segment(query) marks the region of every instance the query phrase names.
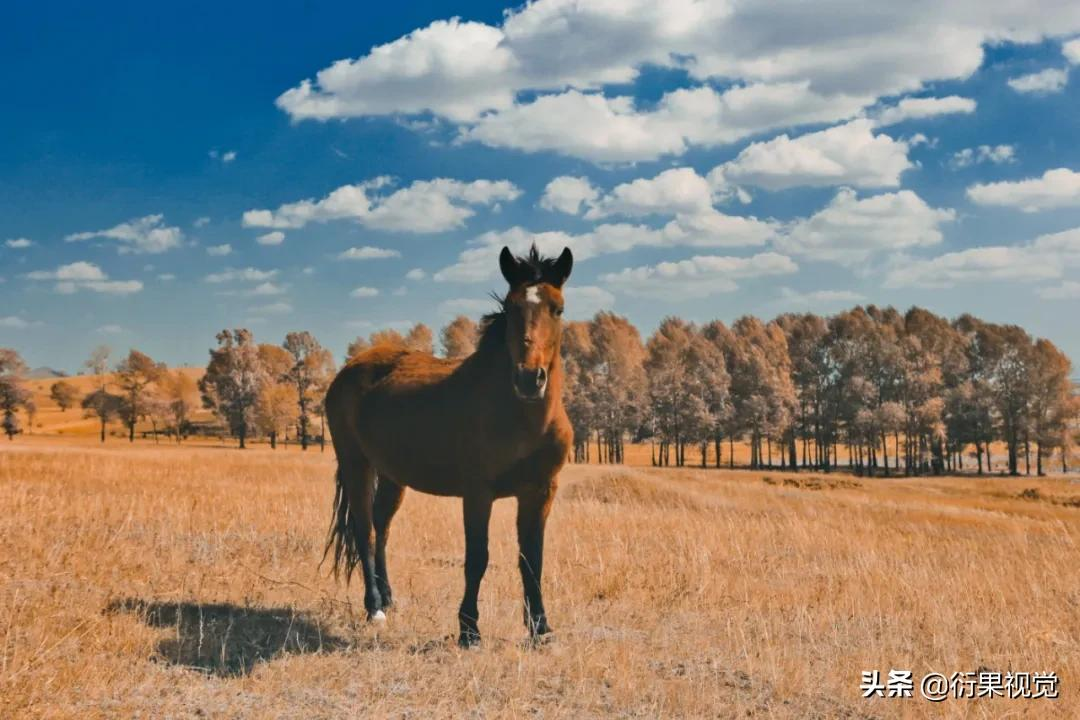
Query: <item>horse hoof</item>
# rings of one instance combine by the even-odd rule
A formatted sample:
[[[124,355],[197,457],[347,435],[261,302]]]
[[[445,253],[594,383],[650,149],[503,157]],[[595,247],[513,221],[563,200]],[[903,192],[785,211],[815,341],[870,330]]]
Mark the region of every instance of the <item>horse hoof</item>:
[[[459,635],[458,642],[458,646],[463,649],[468,649],[476,647],[480,645],[481,639],[479,634],[474,632],[464,632]]]
[[[386,623],[387,619],[385,613],[380,609],[373,613],[374,614],[369,614],[369,622],[381,625]]]

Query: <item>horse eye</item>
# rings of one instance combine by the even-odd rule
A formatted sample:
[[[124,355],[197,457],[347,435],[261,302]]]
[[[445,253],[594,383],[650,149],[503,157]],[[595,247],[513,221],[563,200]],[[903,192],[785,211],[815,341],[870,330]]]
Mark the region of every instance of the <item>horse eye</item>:
[[[554,315],[557,317],[561,317],[563,313],[563,308],[561,307],[555,307],[553,311]]]

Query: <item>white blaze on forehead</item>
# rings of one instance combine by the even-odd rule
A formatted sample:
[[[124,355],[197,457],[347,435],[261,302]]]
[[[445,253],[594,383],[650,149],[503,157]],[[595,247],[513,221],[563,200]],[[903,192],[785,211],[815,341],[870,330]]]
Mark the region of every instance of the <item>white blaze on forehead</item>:
[[[539,304],[541,300],[540,294],[537,286],[531,286],[526,289],[526,301],[532,304]]]

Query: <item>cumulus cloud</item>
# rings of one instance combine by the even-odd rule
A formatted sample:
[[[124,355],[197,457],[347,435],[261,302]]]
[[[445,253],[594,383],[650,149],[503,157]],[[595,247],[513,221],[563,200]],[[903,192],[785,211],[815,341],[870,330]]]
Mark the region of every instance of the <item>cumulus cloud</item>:
[[[0,328],[13,329],[23,329],[30,326],[29,322],[17,316],[2,316],[0,319]]]
[[[714,169],[709,177],[715,186],[746,184],[774,190],[803,186],[897,187],[900,183],[900,175],[912,166],[907,155],[909,147],[904,140],[896,140],[885,134],[874,134],[872,121],[865,119],[858,119],[842,125],[792,138],[785,134],[768,141],[752,143],[734,159]]]
[[[27,279],[42,281],[56,281],[55,292],[62,294],[71,294],[81,290],[86,290],[105,294],[126,295],[138,292],[143,289],[143,282],[136,280],[123,281],[110,279],[96,264],[83,261],[63,265],[52,271],[33,271],[26,275]]]
[[[876,125],[881,126],[886,126],[910,120],[915,120],[950,114],[972,114],[976,108],[976,100],[953,95],[945,97],[903,98],[895,105],[883,109],[875,117]]]
[[[653,266],[643,266],[601,275],[600,280],[613,289],[631,295],[664,300],[681,300],[707,297],[719,293],[732,292],[738,288],[737,280],[768,276],[796,273],[799,267],[787,256],[772,252],[765,252],[750,257],[708,256],[696,256],[689,259],[675,262],[663,262]]]
[[[1080,299],[1080,282],[1068,281],[1056,286],[1037,289],[1036,293],[1040,298],[1053,300],[1074,299]]]
[[[279,270],[260,270],[249,266],[248,268],[236,269],[229,268],[222,272],[209,274],[204,278],[205,282],[216,284],[235,282],[262,282],[270,280],[277,276]]]
[[[392,184],[392,178],[380,177],[358,184],[339,187],[321,200],[307,199],[282,205],[276,210],[258,209],[245,212],[242,219],[244,227],[299,229],[311,222],[323,223],[336,220],[352,220],[373,229],[418,233],[436,233],[460,227],[475,214],[475,206],[492,206],[503,201],[513,201],[522,193],[512,182],[483,180],[467,182],[443,178],[417,182],[387,195],[370,194]]]
[[[849,290],[841,290],[823,289],[803,292],[797,291],[787,287],[783,287],[777,300],[773,302],[774,306],[789,308],[814,309],[824,306],[851,305],[865,301],[865,296],[857,292]]]
[[[202,216],[195,219],[192,223],[193,227],[197,228],[201,228],[206,226],[211,222],[211,218],[206,216]]]
[[[391,249],[368,246],[361,247],[353,247],[346,250],[338,255],[338,259],[359,260],[367,260],[397,258],[401,257],[401,253],[397,250]]]
[[[356,288],[350,292],[350,296],[354,298],[369,298],[379,296],[379,289],[372,287],[362,286]]]
[[[82,232],[70,234],[64,238],[66,242],[76,242],[99,238],[117,241],[119,253],[154,254],[161,253],[180,246],[184,238],[183,232],[177,227],[165,225],[163,214],[156,214],[130,220],[105,230]]]
[[[781,250],[814,259],[852,265],[864,262],[875,252],[898,251],[908,248],[937,245],[942,239],[941,226],[955,219],[954,210],[932,208],[913,192],[906,190],[859,199],[853,190],[843,188],[826,207],[808,218],[796,222],[775,243]]]
[[[24,237],[8,239],[4,243],[6,247],[13,249],[24,249],[28,248],[34,244],[32,241]]]
[[[736,86],[721,93],[707,87],[675,90],[664,95],[654,110],[639,110],[631,97],[612,97],[572,90],[557,95],[545,95],[528,104],[517,105],[503,112],[486,115],[460,132],[460,141],[477,141],[490,146],[535,152],[548,150],[601,163],[623,163],[654,160],[666,155],[681,155],[692,145],[708,146],[732,142],[768,129],[818,122],[831,122],[851,117],[873,99],[869,97],[826,97],[814,92],[806,82]]]
[[[206,249],[207,254],[211,256],[226,256],[232,253],[232,248],[230,244],[226,243],[215,246],[208,246]]]
[[[337,61],[281,95],[276,102],[294,121],[380,115],[434,115],[465,126],[466,136],[491,144],[530,150],[548,149],[607,162],[621,162],[681,152],[686,144],[727,142],[772,127],[789,127],[801,122],[838,122],[880,99],[921,91],[931,82],[966,79],[981,66],[986,43],[1033,41],[1080,31],[1080,11],[1068,3],[1039,0],[1024,4],[1003,0],[902,4],[871,13],[857,0],[827,0],[822,3],[714,3],[691,0],[629,0],[625,2],[576,2],[537,0],[505,13],[499,26],[455,20],[435,22],[356,58]],[[611,85],[632,83],[645,65],[685,70],[696,85],[687,92],[717,95],[706,82],[718,78],[742,88],[804,84],[808,92],[778,115],[743,106],[738,98],[680,124],[678,117],[662,117],[675,103],[662,102],[656,109],[637,110],[620,98],[605,98],[595,92]],[[805,120],[797,110],[815,107],[819,120]],[[822,27],[820,17],[842,17],[846,21]],[[920,112],[918,105],[899,113]],[[747,109],[745,118],[731,117]]]
[[[636,217],[658,214],[663,215],[698,215],[712,210],[713,194],[709,182],[689,167],[668,169],[651,178],[640,178],[618,185],[608,194],[593,201],[585,215],[588,220],[618,215]]]
[[[215,149],[208,152],[208,154],[211,159],[218,160],[225,164],[229,164],[235,161],[237,157],[237,152],[233,150],[225,151],[223,152]]]
[[[977,204],[1016,208],[1027,214],[1049,209],[1080,206],[1080,172],[1075,172],[1066,168],[1049,169],[1040,177],[1014,181],[1006,181],[982,184],[975,184],[967,188],[967,197]]]
[[[434,273],[433,278],[439,282],[482,282],[497,276],[499,251],[505,245],[518,254],[524,254],[533,243],[544,254],[556,255],[565,247],[570,247],[578,262],[600,255],[623,252],[639,247],[728,247],[762,245],[775,234],[775,226],[771,223],[745,217],[727,215],[711,210],[697,215],[680,215],[660,228],[624,223],[601,224],[586,233],[572,234],[559,231],[531,232],[520,227],[484,233],[470,242],[470,246],[460,254],[457,262]]]
[[[423,269],[419,268],[413,268],[408,271],[405,275],[406,279],[416,281],[422,280],[427,277],[427,273]]]
[[[584,206],[588,206],[598,198],[599,192],[586,177],[559,176],[550,181],[546,186],[539,205],[545,209],[573,215],[579,214]]]
[[[959,169],[985,163],[996,164],[1007,164],[1016,162],[1015,146],[1006,144],[994,145],[996,146],[983,145],[973,148],[965,148],[953,154],[949,164],[952,168]]]
[[[1063,54],[1069,63],[1075,65],[1080,63],[1080,38],[1075,38],[1064,43],[1062,47]]]
[[[612,293],[600,287],[594,286],[586,286],[570,285],[564,289],[565,311],[565,317],[570,320],[585,320],[591,318],[601,311],[610,311],[615,307],[616,299]]]
[[[893,267],[886,276],[885,286],[893,288],[911,287],[934,288],[948,288],[962,283],[1004,281],[1035,281],[1062,277],[1065,268],[1080,267],[1080,228],[1043,235],[1026,245],[978,247],[944,254],[935,258],[919,259],[901,257],[894,260]]]
[[[439,303],[437,310],[440,315],[446,317],[454,317],[462,314],[473,317],[492,312],[498,309],[496,303],[491,299],[465,298],[452,298]]]
[[[285,237],[285,233],[278,231],[272,231],[256,237],[256,242],[261,245],[266,246],[277,246],[283,244]]]
[[[1064,69],[1048,68],[1038,72],[1009,79],[1007,83],[1016,92],[1027,94],[1052,94],[1062,91],[1068,83],[1068,72]]]

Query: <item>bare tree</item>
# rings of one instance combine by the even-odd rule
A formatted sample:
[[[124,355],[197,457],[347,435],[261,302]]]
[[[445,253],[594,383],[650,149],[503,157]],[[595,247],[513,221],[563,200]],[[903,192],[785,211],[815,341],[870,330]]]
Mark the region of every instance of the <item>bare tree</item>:
[[[459,315],[441,330],[440,338],[444,356],[449,359],[462,359],[472,354],[475,350],[478,339],[478,326],[474,321],[463,315]]]

